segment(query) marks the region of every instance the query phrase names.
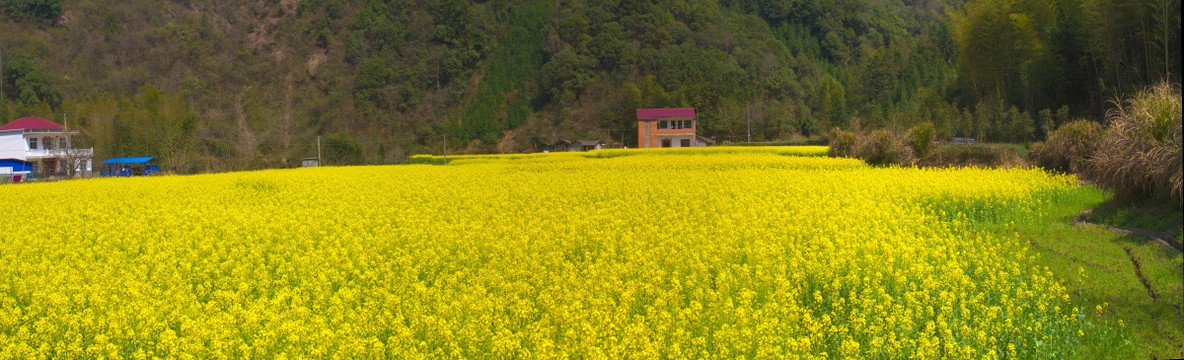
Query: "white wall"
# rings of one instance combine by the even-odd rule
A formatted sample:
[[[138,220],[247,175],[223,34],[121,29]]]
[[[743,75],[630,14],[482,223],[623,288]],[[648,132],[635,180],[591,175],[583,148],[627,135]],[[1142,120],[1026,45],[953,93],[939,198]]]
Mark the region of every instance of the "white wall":
[[[88,158],[83,158],[79,159],[74,159],[75,164],[74,168],[75,172],[88,173],[92,171],[92,159]]]
[[[681,143],[683,139],[687,140],[691,140],[689,146],[694,148],[695,144],[694,139],[688,136],[689,137],[672,137],[670,138],[671,142],[671,147],[683,147]]]
[[[26,150],[28,145],[23,135],[23,130],[12,130],[10,131],[0,131],[0,159],[4,159],[11,158],[15,159],[26,160]]]

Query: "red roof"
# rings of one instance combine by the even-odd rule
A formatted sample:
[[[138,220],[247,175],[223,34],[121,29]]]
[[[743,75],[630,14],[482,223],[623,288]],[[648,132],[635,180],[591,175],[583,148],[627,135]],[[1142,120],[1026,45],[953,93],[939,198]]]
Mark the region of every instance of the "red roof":
[[[636,114],[638,119],[648,119],[671,118],[695,118],[695,112],[694,108],[650,108],[648,109],[637,109]]]
[[[37,130],[59,130],[63,129],[63,126],[43,118],[35,117],[23,117],[2,126],[0,126],[0,131],[5,130],[16,130],[20,129]]]

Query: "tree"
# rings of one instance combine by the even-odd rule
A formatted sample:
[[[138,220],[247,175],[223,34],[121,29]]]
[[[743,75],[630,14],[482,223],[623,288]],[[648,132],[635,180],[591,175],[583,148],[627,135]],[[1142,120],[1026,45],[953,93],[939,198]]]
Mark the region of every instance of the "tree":
[[[388,109],[388,100],[382,91],[387,86],[389,81],[392,76],[392,71],[381,58],[372,56],[363,60],[356,70],[355,91],[355,96],[356,106],[360,109],[370,109],[374,108],[383,109]]]
[[[41,68],[41,62],[28,49],[19,48],[4,53],[4,61],[3,76],[0,80],[0,87],[4,88],[4,94],[16,94],[16,101],[18,105],[28,108],[35,106],[41,101],[45,101],[52,107],[57,108],[61,101],[62,94],[54,87],[52,77]]]
[[[593,71],[597,63],[596,59],[578,53],[570,46],[564,48],[543,66],[539,76],[542,87],[549,98],[554,99],[562,108],[573,104],[586,85],[590,82],[593,76]]]
[[[6,0],[0,3],[0,7],[11,17],[18,20],[25,20],[56,21],[62,13],[62,0]]]
[[[819,109],[822,117],[827,118],[828,126],[833,127],[842,127],[846,125],[847,112],[846,107],[846,92],[843,85],[835,78],[829,74],[823,77],[820,88],[820,104]]]
[[[1032,67],[1044,45],[1037,33],[1030,15],[1019,11],[1017,0],[972,1],[966,5],[964,13],[958,14],[953,19],[959,51],[958,61],[959,69],[966,84],[978,99],[997,98],[1014,103],[1026,100],[1024,96],[1030,88],[1028,77],[1034,73]]]

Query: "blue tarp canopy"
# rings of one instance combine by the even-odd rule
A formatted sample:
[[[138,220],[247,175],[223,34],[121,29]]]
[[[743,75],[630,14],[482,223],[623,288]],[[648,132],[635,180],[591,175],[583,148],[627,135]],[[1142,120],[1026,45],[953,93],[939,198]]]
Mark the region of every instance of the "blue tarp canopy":
[[[31,162],[21,160],[17,159],[0,159],[0,167],[12,167],[11,171],[16,172],[30,172],[33,170],[33,166]]]
[[[103,164],[110,165],[130,165],[145,164],[154,159],[154,157],[124,157],[122,158],[110,158],[104,161]]]

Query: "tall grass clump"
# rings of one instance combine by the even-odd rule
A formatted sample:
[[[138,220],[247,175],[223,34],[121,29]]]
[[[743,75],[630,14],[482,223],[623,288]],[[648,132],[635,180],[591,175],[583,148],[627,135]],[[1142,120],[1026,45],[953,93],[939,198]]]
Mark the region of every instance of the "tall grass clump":
[[[1148,197],[1172,199],[1178,208],[1184,203],[1182,196],[1182,144],[1181,99],[1179,89],[1163,82],[1146,90],[1123,102],[1115,102],[1115,108],[1106,114],[1109,127],[1091,161],[1091,178],[1114,192],[1118,198],[1132,199]]]
[[[906,137],[906,143],[911,148],[918,158],[922,158],[928,155],[931,150],[936,139],[936,131],[934,125],[930,122],[926,121],[917,124],[910,129]]]
[[[897,140],[894,134],[890,131],[886,129],[881,129],[870,132],[867,136],[859,137],[855,145],[855,156],[872,165],[907,164],[915,163],[915,159],[911,148]]]
[[[1048,169],[1068,173],[1086,173],[1090,161],[1097,150],[1104,134],[1103,127],[1097,122],[1082,119],[1065,124],[1049,135],[1046,141],[1033,144],[1029,154],[1030,161],[1035,165]]]

